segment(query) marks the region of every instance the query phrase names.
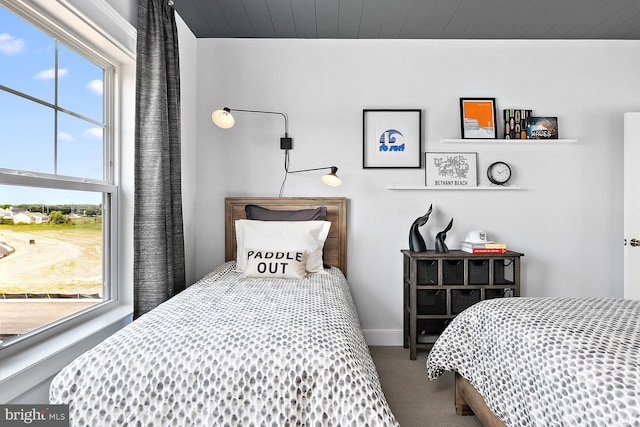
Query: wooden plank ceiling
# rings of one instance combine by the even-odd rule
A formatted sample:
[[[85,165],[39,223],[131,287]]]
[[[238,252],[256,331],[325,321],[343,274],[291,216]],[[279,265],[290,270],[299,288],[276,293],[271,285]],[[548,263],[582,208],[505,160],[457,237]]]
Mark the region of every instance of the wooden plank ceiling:
[[[197,38],[311,38],[356,39],[614,39],[640,40],[640,0],[173,0],[176,10]]]

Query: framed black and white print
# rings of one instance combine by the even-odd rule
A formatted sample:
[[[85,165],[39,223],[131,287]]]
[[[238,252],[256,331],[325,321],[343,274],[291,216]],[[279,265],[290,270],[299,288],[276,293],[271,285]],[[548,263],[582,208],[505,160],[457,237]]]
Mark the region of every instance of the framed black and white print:
[[[496,113],[496,107],[495,98],[460,98],[461,130],[461,137],[464,139],[497,139]]]
[[[363,110],[363,168],[421,168],[422,152],[422,110],[416,109],[376,110]]]
[[[425,184],[428,187],[477,187],[477,153],[461,152],[427,152],[425,155],[425,173],[426,177]]]

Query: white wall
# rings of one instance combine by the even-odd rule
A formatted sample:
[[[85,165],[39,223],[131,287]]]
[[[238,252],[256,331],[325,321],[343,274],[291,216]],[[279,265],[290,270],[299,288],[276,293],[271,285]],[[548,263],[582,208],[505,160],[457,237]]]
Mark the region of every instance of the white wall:
[[[236,127],[225,131],[212,125],[209,114],[221,106],[282,111],[289,115],[290,134],[294,139],[291,169],[336,165],[345,184],[337,189],[323,186],[313,173],[289,176],[285,196],[344,196],[349,199],[348,276],[363,327],[370,343],[400,344],[402,321],[402,262],[400,250],[408,247],[408,228],[433,202],[434,210],[424,232],[431,249],[434,235],[455,218],[446,243],[455,249],[468,230],[482,228],[494,239],[507,242],[510,248],[524,253],[522,294],[528,296],[622,296],[622,171],[623,113],[640,109],[640,42],[634,41],[328,40],[251,40],[197,39],[197,210],[202,215],[196,245],[196,266],[198,278],[224,260],[222,208],[224,196],[277,196],[283,175],[283,153],[277,144],[284,128],[277,116],[237,114]],[[424,151],[477,151],[480,184],[486,184],[486,165],[496,160],[506,160],[514,170],[513,182],[524,189],[517,191],[393,191],[385,189],[386,184],[423,185],[424,170],[397,169],[385,170],[362,169],[362,110],[373,108],[421,108],[424,115]],[[497,97],[497,108],[530,108],[538,115],[558,116],[560,137],[578,139],[578,144],[540,146],[443,145],[441,138],[459,138],[459,97]]]
[[[105,0],[111,7],[115,11],[125,19],[135,28],[137,25],[137,16],[138,2],[130,0]]]
[[[197,186],[195,165],[197,161],[196,129],[197,119],[195,112],[195,102],[197,89],[196,82],[196,70],[195,66],[197,49],[196,38],[190,31],[182,19],[176,14],[176,22],[179,34],[179,46],[181,89],[181,141],[182,195],[183,224],[184,228],[186,266],[185,264],[186,280],[187,285],[196,282],[196,237],[199,225],[196,214]]]

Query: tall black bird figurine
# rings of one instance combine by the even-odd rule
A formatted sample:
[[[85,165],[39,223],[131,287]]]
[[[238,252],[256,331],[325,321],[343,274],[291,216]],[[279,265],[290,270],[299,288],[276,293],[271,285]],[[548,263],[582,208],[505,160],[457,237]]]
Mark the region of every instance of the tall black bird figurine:
[[[453,222],[453,218],[452,218],[447,227],[442,231],[438,233],[437,234],[435,238],[435,248],[437,253],[448,253],[449,251],[447,246],[445,242],[446,236],[446,232],[447,232],[452,228]]]
[[[426,244],[422,236],[419,231],[419,227],[423,226],[427,222],[432,211],[432,204],[426,214],[416,219],[413,223],[410,229],[409,242],[409,247],[412,252],[423,252],[427,251]]]

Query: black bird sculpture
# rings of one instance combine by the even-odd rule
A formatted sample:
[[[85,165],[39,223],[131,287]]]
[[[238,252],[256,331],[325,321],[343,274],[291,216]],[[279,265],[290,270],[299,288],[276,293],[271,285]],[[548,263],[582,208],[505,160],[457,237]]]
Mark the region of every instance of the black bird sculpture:
[[[413,223],[410,229],[409,240],[409,247],[412,252],[426,252],[427,250],[426,244],[422,236],[419,231],[419,227],[423,226],[427,222],[432,211],[432,204],[426,214],[416,219]]]
[[[447,227],[442,231],[438,233],[437,234],[435,238],[435,248],[437,253],[448,253],[449,251],[447,246],[445,242],[446,236],[446,232],[447,232],[452,228],[453,222],[453,218],[452,218]]]

